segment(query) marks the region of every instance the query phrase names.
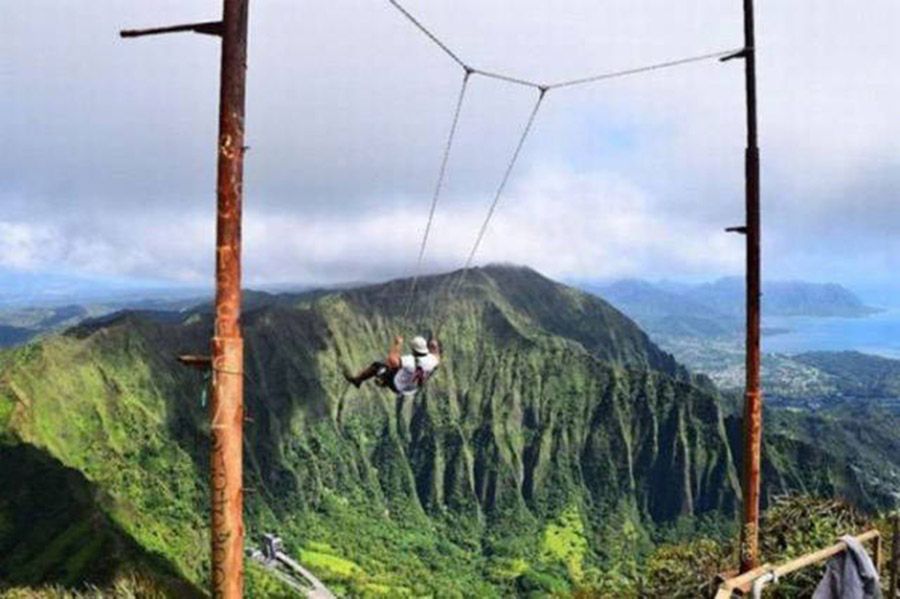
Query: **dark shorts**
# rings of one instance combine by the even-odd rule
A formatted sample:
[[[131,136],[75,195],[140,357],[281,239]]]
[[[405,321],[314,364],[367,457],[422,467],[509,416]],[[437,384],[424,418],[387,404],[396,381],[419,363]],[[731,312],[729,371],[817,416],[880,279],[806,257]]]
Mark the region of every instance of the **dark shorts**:
[[[386,387],[395,392],[400,392],[396,389],[394,381],[396,373],[400,370],[397,368],[393,368],[383,362],[375,361],[372,365],[376,372],[375,377],[377,384],[383,387]]]

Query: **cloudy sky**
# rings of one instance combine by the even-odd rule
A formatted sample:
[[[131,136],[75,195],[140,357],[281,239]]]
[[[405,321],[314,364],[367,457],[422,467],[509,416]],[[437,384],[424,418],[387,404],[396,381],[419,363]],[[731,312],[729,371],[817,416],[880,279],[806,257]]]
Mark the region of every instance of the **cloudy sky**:
[[[215,19],[221,10],[219,1],[34,0],[24,3],[5,0],[0,12],[0,281],[35,280],[52,275],[105,281],[207,284],[212,273],[218,44],[216,38],[187,34],[121,41],[117,29]],[[252,2],[248,86],[244,248],[246,278],[251,285],[372,280],[408,274],[413,267],[462,70],[382,0],[259,0]],[[711,61],[549,93],[476,260],[524,263],[566,280],[632,276],[700,280],[743,272],[743,239],[722,230],[743,220],[743,65]],[[767,278],[800,278],[874,288],[892,281],[900,265],[900,118],[900,76],[900,4],[894,0],[758,0],[760,131],[763,161],[764,267]],[[468,63],[544,83],[741,46],[741,17],[739,0],[517,0],[407,0],[406,5]],[[469,88],[426,262],[427,270],[456,268],[464,261],[536,96],[532,89],[475,77]]]

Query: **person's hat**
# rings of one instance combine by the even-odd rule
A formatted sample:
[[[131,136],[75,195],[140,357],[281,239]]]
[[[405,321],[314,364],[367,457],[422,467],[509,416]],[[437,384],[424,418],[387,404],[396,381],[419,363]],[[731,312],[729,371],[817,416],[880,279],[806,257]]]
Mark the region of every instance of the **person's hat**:
[[[421,355],[427,355],[429,351],[427,342],[424,337],[420,336],[416,336],[410,341],[410,346],[414,354]]]

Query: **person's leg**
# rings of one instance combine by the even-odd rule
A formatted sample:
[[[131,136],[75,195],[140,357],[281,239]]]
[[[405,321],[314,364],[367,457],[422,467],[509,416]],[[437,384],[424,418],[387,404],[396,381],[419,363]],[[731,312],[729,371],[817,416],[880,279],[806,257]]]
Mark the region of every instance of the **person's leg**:
[[[372,364],[354,376],[349,372],[345,370],[344,375],[345,379],[356,387],[359,388],[363,382],[376,376],[380,370],[384,368],[384,364],[377,362],[373,362]]]

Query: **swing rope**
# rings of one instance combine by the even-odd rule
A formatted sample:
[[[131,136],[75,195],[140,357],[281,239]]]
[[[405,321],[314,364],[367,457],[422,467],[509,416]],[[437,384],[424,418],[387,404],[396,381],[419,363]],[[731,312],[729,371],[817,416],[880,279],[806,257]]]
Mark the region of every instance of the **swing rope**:
[[[458,278],[455,282],[448,285],[448,295],[452,296],[459,291],[463,284],[486,234],[491,221],[524,145],[532,129],[539,110],[548,91],[572,87],[709,60],[732,56],[743,50],[732,49],[709,53],[627,69],[607,72],[585,77],[548,84],[544,84],[500,73],[475,68],[466,62],[397,0],[387,0],[391,5],[459,66],[465,71],[454,112],[450,129],[444,149],[440,167],[409,290],[408,297],[403,314],[404,320],[408,317],[413,305],[438,202],[443,189],[450,154],[457,130],[464,99],[471,76],[476,75],[538,90],[539,95],[530,114],[484,219]],[[436,328],[439,332],[449,315],[445,316]]]
[[[421,241],[414,273],[410,284],[409,295],[403,315],[405,320],[408,316],[414,301],[416,288],[420,274],[438,202],[443,188],[448,162],[460,117],[466,92],[472,71],[466,68],[463,78],[452,118],[452,122],[443,152],[442,158],[426,224]]]
[[[473,67],[470,63],[466,62],[435,34],[396,0],[388,0],[389,3],[457,64],[469,73],[522,86],[526,86],[541,90],[557,89],[582,85],[662,69],[703,61],[737,55],[746,49],[741,48],[718,51],[626,69],[602,73],[590,76],[552,83],[543,84],[526,79]]]
[[[540,108],[546,95],[547,88],[541,88],[513,153],[507,165],[484,220],[482,223],[472,247],[469,253],[457,283],[453,289],[454,294],[460,289],[479,249],[515,166],[518,161],[522,149],[532,129]]]
[[[484,219],[465,263],[456,281],[448,285],[448,298],[456,295],[461,288],[472,266],[474,259],[487,231],[495,212],[526,141],[532,129],[540,108],[546,95],[546,88],[541,88],[537,99],[530,113],[510,159],[495,193],[492,202]],[[449,310],[439,322],[433,336],[440,339],[440,333],[450,316]]]

